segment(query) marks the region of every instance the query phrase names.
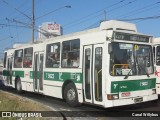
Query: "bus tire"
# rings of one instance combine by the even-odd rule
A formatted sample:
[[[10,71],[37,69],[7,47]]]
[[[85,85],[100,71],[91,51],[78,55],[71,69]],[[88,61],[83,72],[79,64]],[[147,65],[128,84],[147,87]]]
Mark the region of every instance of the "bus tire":
[[[70,84],[67,84],[64,90],[64,97],[67,103],[68,104],[73,107],[79,106],[78,98],[78,94],[75,86],[73,83],[68,83]]]
[[[22,88],[21,80],[19,78],[16,82],[16,91],[19,93],[23,93]]]

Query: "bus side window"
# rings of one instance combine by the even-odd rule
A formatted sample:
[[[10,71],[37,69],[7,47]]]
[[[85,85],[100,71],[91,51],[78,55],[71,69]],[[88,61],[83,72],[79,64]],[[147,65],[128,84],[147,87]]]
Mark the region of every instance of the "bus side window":
[[[62,67],[68,68],[72,68],[79,67],[79,59],[80,55],[79,57],[80,51],[80,41],[79,39],[75,39],[75,40],[66,41],[62,42],[63,47],[62,52]]]
[[[16,58],[15,61],[15,68],[22,68],[22,59],[20,58]]]
[[[22,49],[20,50],[15,50],[14,61],[14,67],[17,68],[22,68],[22,64],[23,54],[23,50]]]
[[[79,60],[79,56],[76,58],[77,59],[73,61],[73,67],[79,67],[80,61]]]
[[[58,68],[60,64],[60,43],[51,43],[53,44],[49,44],[47,45],[46,56],[46,68]]]
[[[26,48],[24,49],[24,53],[23,66],[25,68],[31,68],[32,66],[33,50],[33,48]]]

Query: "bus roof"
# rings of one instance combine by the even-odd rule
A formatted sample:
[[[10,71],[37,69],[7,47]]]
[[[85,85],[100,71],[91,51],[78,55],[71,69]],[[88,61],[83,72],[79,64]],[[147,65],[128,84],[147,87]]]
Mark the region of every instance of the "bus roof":
[[[53,41],[55,38],[55,40],[67,38],[75,36],[84,35],[90,33],[92,33],[105,30],[118,31],[132,33],[139,34],[141,33],[137,33],[136,25],[132,23],[124,22],[115,20],[111,20],[109,21],[105,21],[101,22],[100,26],[99,27],[86,30],[82,31],[69,34],[55,37],[49,38],[44,40],[43,38],[42,40],[43,42],[48,41]]]
[[[109,20],[111,21],[105,21],[100,24],[100,29],[103,30],[115,30],[113,31],[118,30],[123,30],[128,31],[137,32],[137,29],[135,24],[121,21],[113,20]]]
[[[37,42],[33,43],[17,44],[15,44],[13,48],[15,48],[16,49],[25,47],[34,45],[40,43],[44,43],[53,41],[62,40],[78,37],[82,35],[89,34],[87,33],[92,33],[100,31],[108,30],[109,31],[113,31],[122,32],[135,34],[144,35],[144,34],[139,33],[138,34],[137,29],[135,24],[121,21],[113,20],[108,20],[110,21],[105,21],[101,22],[100,26],[96,28],[86,30],[82,31],[69,34],[55,37],[53,37],[46,39],[39,39]],[[150,35],[145,35],[148,36]]]
[[[153,38],[153,44],[160,44],[160,37],[156,37],[158,38]]]

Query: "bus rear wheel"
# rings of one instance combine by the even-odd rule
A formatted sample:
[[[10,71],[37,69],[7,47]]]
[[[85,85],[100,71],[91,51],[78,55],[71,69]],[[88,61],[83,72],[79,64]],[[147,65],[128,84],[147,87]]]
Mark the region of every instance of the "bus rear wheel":
[[[67,103],[71,106],[76,107],[74,106],[79,106],[78,97],[77,91],[75,85],[73,83],[69,83],[69,85],[68,83],[64,90],[64,96]]]
[[[22,93],[23,92],[22,89],[22,85],[20,80],[18,78],[16,81],[16,89],[18,93]]]

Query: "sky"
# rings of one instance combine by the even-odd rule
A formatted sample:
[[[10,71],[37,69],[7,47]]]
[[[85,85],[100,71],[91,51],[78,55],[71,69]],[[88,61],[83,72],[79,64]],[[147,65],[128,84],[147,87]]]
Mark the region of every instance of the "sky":
[[[38,26],[42,25],[42,23],[49,22],[55,22],[59,24],[63,27],[63,33],[66,34],[72,33],[92,28],[98,27],[101,21],[106,20],[125,20],[132,23],[136,24],[138,32],[151,35],[155,37],[160,37],[160,0],[34,0],[35,29],[38,29]],[[26,43],[32,40],[32,30],[29,26],[31,25],[32,11],[32,0],[0,0],[0,58],[3,52],[6,48],[10,48],[16,43]],[[35,30],[35,39],[37,39],[39,34]],[[72,6],[69,8],[64,6]]]

